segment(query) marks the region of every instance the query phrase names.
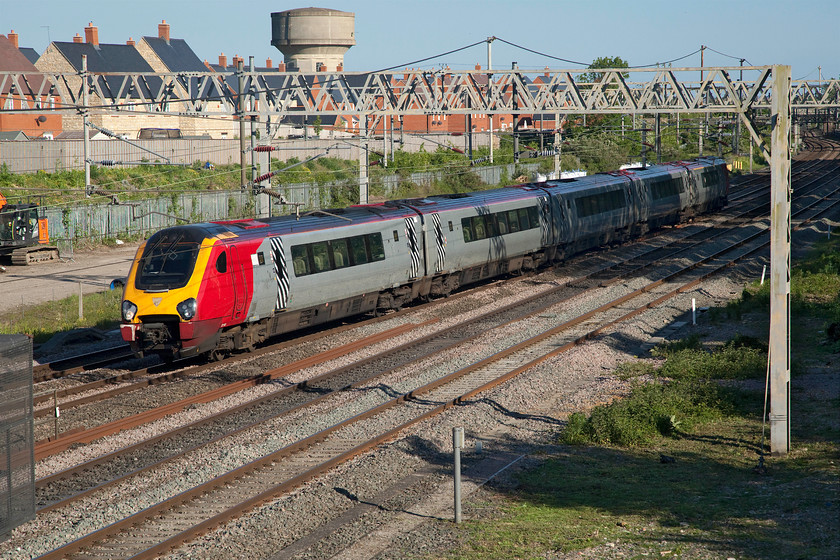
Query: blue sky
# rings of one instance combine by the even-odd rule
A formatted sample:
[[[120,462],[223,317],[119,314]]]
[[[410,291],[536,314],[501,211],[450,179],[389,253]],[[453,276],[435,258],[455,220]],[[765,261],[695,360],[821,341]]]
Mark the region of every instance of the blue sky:
[[[91,21],[98,27],[100,43],[123,43],[130,37],[157,36],[157,26],[164,18],[171,26],[171,37],[185,39],[200,58],[216,62],[220,53],[254,57],[259,66],[269,57],[276,63],[283,57],[271,44],[271,12],[314,6],[355,12],[356,44],[346,54],[345,67],[347,71],[364,71],[399,66],[495,36],[520,46],[564,59],[588,63],[600,56],[619,56],[635,67],[676,59],[697,51],[702,44],[710,47],[705,56],[706,66],[738,66],[740,57],[753,65],[791,64],[794,79],[817,80],[819,65],[824,79],[840,75],[837,37],[840,30],[840,0],[573,0],[329,0],[294,3],[271,0],[151,0],[135,1],[113,0],[0,0],[0,34],[14,30],[20,35],[20,44],[43,52],[49,41],[69,41]],[[576,68],[580,66],[549,59],[497,41],[493,43],[493,66],[503,70],[515,60],[523,69]],[[448,65],[454,70],[469,70],[477,63],[486,66],[486,43],[418,65],[427,69]],[[674,66],[700,66],[700,53],[676,62]]]

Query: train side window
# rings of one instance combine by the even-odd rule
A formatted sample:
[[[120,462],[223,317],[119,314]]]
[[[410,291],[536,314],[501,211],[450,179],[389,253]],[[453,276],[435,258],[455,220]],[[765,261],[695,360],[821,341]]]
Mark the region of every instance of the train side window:
[[[359,265],[368,263],[369,261],[365,241],[365,236],[357,236],[349,238],[350,250],[354,265]]]
[[[384,243],[383,245],[382,233],[376,233],[367,235],[368,246],[370,250],[371,262],[385,260]]]
[[[395,242],[399,241],[399,237],[398,232],[397,230],[393,230],[393,237]]]
[[[472,218],[472,228],[475,234],[475,239],[477,240],[486,239],[487,235],[484,222],[484,216],[477,216]]]
[[[227,251],[223,251],[217,256],[215,267],[218,273],[222,274],[227,272]]]
[[[448,224],[449,231],[452,232],[454,231],[453,222],[451,221],[449,221]]]
[[[528,207],[527,212],[529,220],[530,228],[535,229],[540,227],[539,213],[536,207]]]
[[[496,214],[496,218],[498,229],[498,235],[504,235],[509,233],[508,223],[507,218],[507,212],[501,212]]]
[[[306,245],[298,245],[292,247],[293,268],[296,277],[306,276],[306,275],[310,274],[310,268]]]
[[[346,239],[339,239],[335,240],[332,240],[330,244],[332,251],[333,261],[336,269],[346,267],[350,265],[350,259]]]
[[[484,216],[486,226],[487,236],[489,237],[493,237],[498,235],[498,231],[496,219],[496,214],[490,214]]]
[[[326,242],[319,242],[310,244],[312,252],[313,272],[318,273],[330,270],[330,262],[327,244]]]
[[[470,218],[462,218],[461,222],[462,226],[462,230],[465,243],[469,243],[469,242],[473,241],[473,232]]]
[[[519,222],[518,214],[516,210],[512,210],[507,212],[506,220],[510,233],[515,233],[521,230]]]
[[[520,208],[517,212],[518,214],[520,229],[524,231],[530,229],[530,220],[528,216],[528,212],[526,208]]]

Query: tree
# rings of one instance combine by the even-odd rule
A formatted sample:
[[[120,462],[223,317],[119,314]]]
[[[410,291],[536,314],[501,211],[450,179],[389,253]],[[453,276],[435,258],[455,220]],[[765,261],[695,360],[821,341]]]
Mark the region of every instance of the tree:
[[[587,69],[612,68],[628,68],[630,63],[617,56],[613,57],[597,57]],[[588,73],[584,73],[579,76],[578,81],[584,83],[595,83],[603,79],[605,73],[601,72],[590,72]],[[629,77],[629,73],[623,73],[623,77]]]

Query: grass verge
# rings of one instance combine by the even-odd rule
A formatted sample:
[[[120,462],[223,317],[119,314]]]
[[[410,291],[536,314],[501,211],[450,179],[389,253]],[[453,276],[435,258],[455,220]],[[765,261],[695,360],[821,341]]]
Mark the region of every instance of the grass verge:
[[[840,318],[840,239],[819,245],[816,255],[796,268],[792,276],[792,350],[795,362],[791,384],[791,453],[770,458],[762,418],[767,341],[738,336],[713,352],[696,337],[658,348],[655,362],[626,364],[615,374],[634,383],[630,396],[593,409],[589,415],[572,415],[555,448],[548,449],[536,467],[519,472],[511,482],[493,486],[466,509],[469,521],[458,535],[461,545],[444,556],[451,559],[691,558],[760,559],[831,559],[840,557],[840,378],[837,365],[840,343],[829,334]],[[748,285],[741,298],[711,315],[714,321],[740,320],[751,313],[767,317],[770,286]]]
[[[36,344],[45,342],[57,333],[83,327],[94,327],[104,330],[117,328],[120,320],[120,309],[122,290],[113,290],[83,295],[83,317],[79,319],[79,296],[75,295],[59,300],[21,307],[12,311],[0,314],[0,334],[29,334]]]

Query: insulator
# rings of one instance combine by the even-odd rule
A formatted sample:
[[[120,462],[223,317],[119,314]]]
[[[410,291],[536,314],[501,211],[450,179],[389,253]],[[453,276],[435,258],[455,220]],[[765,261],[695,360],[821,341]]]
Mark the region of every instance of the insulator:
[[[259,183],[270,178],[276,174],[274,172],[270,172],[265,174],[264,174],[256,178],[254,182]]]
[[[115,160],[103,160],[98,163],[103,166],[115,166],[116,164]]]
[[[270,152],[275,150],[276,148],[269,146],[258,146],[254,148],[255,153],[256,152]]]

